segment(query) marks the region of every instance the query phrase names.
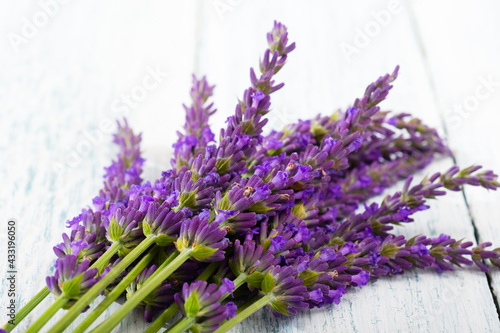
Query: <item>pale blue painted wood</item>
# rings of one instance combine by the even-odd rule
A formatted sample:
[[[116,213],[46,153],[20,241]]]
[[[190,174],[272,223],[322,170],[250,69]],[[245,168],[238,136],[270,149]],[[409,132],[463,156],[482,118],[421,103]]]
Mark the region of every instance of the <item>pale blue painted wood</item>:
[[[265,33],[276,18],[289,25],[291,39],[297,41],[297,49],[278,78],[288,85],[273,98],[272,125],[276,127],[299,118],[310,117],[319,112],[326,114],[351,102],[369,82],[400,64],[401,75],[385,107],[413,113],[442,130],[440,113],[444,104],[451,104],[475,87],[475,75],[488,68],[499,68],[494,56],[500,50],[493,38],[498,27],[492,17],[485,26],[481,19],[495,13],[492,1],[475,9],[467,19],[484,29],[469,31],[461,16],[447,16],[445,30],[440,17],[456,6],[463,16],[471,4],[450,2],[436,9],[429,1],[402,7],[349,63],[339,47],[344,42],[352,43],[358,28],[363,30],[374,18],[372,11],[389,10],[389,1],[364,2],[363,6],[323,1],[313,3],[274,1],[222,1],[231,7],[221,18],[214,6],[217,2],[174,2],[144,1],[138,6],[113,0],[107,3],[92,2],[72,2],[64,6],[37,35],[15,54],[7,38],[0,38],[2,73],[0,77],[0,175],[4,185],[0,195],[0,216],[17,218],[19,225],[19,303],[23,304],[43,286],[43,277],[50,272],[53,259],[52,246],[58,242],[65,222],[91,201],[101,183],[102,169],[113,155],[109,133],[104,134],[82,159],[64,172],[53,164],[64,162],[85,138],[84,130],[92,132],[102,119],[126,115],[134,128],[144,132],[144,151],[146,159],[146,178],[151,180],[169,166],[170,147],[183,121],[181,103],[187,101],[191,71],[207,75],[210,81],[217,84],[215,100],[219,111],[212,121],[217,129],[233,110],[236,99],[248,85],[248,66],[255,66],[265,46]],[[500,331],[498,318],[485,275],[472,269],[441,275],[431,272],[412,272],[400,277],[383,279],[346,295],[341,305],[302,313],[293,318],[276,320],[263,310],[236,328],[235,332],[306,332],[460,331],[491,332]],[[470,118],[455,132],[447,130],[461,166],[478,161],[498,170],[500,154],[493,144],[498,141],[491,112],[499,100],[494,97],[486,102],[487,111]],[[416,223],[401,230],[405,235],[450,233],[473,240],[474,232],[467,208],[460,194],[453,194],[432,204],[432,210],[418,217]],[[498,215],[495,197],[483,196],[482,192],[471,192],[468,198],[481,238],[494,240]],[[156,65],[169,75],[133,109],[123,113],[112,112],[123,94],[129,94]],[[38,2],[4,4],[0,16],[0,36],[21,30],[23,16],[30,17],[39,10]],[[115,331],[141,332],[145,326],[139,312],[126,318]],[[452,164],[449,159],[430,166],[429,171],[442,170]],[[45,302],[18,331],[22,330],[48,306]],[[5,247],[0,247],[0,272],[5,268]],[[467,58],[468,43],[476,43],[474,57]],[[6,299],[5,283],[0,285],[0,299]],[[463,68],[471,70],[467,79],[462,80]],[[473,128],[476,132],[472,138],[468,133]],[[119,307],[115,303],[107,314]],[[439,38],[432,35],[441,30]]]
[[[454,16],[443,9],[451,2],[436,6],[429,1],[413,3],[422,40],[425,45],[430,69],[435,81],[436,92],[439,97],[440,107],[450,140],[450,146],[454,150],[457,161],[460,165],[480,164],[497,172],[500,170],[500,153],[496,146],[500,139],[498,127],[500,116],[498,111],[500,103],[500,68],[496,56],[500,49],[500,41],[495,37],[500,28],[500,24],[494,15],[500,10],[499,3],[492,1],[473,5],[465,2],[453,3]],[[466,188],[465,193],[480,242],[492,241],[495,248],[500,242],[500,193],[472,188]],[[494,267],[490,273],[493,280],[493,287],[497,296],[500,285],[500,273]],[[481,17],[481,24],[470,26],[463,21],[467,19],[473,19]],[[439,30],[429,29],[443,20],[448,23]],[[429,10],[431,7],[444,14],[440,16]]]

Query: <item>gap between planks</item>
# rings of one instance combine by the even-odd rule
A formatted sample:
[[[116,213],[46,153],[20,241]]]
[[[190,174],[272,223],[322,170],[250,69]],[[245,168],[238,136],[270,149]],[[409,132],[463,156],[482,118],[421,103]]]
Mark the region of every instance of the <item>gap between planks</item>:
[[[428,57],[425,51],[424,42],[416,19],[415,12],[411,3],[411,1],[407,7],[410,21],[418,48],[421,54],[422,60],[427,76],[433,99],[440,111],[444,110],[439,98],[434,79],[433,72],[429,63]],[[474,237],[476,244],[480,244],[480,239],[479,232],[473,217],[465,191],[462,188],[461,192],[467,209],[467,211],[474,233]],[[491,275],[485,272],[485,274],[490,292],[496,309],[499,321],[500,321],[500,306],[494,291],[493,281]],[[442,112],[439,112],[439,118],[443,129],[446,142],[449,142],[449,134],[448,127]],[[454,164],[457,164],[457,160],[452,150],[451,155]]]

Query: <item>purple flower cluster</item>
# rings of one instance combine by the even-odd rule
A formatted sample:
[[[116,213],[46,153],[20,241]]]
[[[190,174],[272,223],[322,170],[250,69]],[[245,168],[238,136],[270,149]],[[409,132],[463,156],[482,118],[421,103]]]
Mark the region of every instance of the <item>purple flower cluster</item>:
[[[456,240],[444,234],[438,237],[415,236],[409,239],[393,233],[395,226],[413,222],[413,215],[429,208],[427,201],[469,185],[495,190],[500,186],[494,173],[475,166],[463,169],[454,166],[444,173],[437,173],[412,186],[412,174],[428,165],[436,155],[449,154],[449,150],[435,130],[407,114],[394,114],[380,111],[379,105],[388,95],[399,69],[378,79],[346,110],[287,125],[282,131],[262,134],[271,105],[271,94],[283,87],[283,83],[275,84],[275,76],[283,67],[296,44],[288,42],[288,32],[283,24],[275,22],[273,29],[267,36],[268,46],[259,64],[260,75],[251,68],[250,77],[251,85],[244,93],[216,143],[207,121],[216,110],[207,102],[214,90],[203,77],[200,81],[193,76],[192,103],[186,110],[186,124],[176,144],[171,170],[165,171],[153,184],[140,179],[143,161],[139,147],[141,137],[134,134],[125,122],[114,139],[121,149],[117,160],[106,170],[104,187],[93,201],[94,209],[88,208],[67,224],[70,231],[54,249],[57,256],[55,276],[47,278],[49,289],[55,294],[77,299],[121,260],[150,238],[159,249],[155,262],[138,275],[126,291],[132,299],[171,256],[188,253],[190,257],[137,305],[145,309],[146,320],[151,321],[155,313],[177,304],[184,317],[178,324],[184,329],[205,332],[214,331],[235,315],[236,304],[253,299],[241,309],[264,306],[277,316],[294,314],[301,310],[339,302],[350,287],[365,287],[371,279],[399,274],[410,268],[433,268],[440,272],[451,270],[456,266],[476,264],[482,271],[488,271],[485,259],[500,267],[500,249],[489,250],[490,242],[473,246],[472,242]],[[403,189],[385,197],[380,203],[368,201],[401,179],[406,179]],[[207,271],[215,261],[220,263],[218,272],[203,279],[213,279],[212,285],[195,277]],[[110,250],[117,250],[102,267],[88,268]],[[230,293],[235,302],[223,303]]]

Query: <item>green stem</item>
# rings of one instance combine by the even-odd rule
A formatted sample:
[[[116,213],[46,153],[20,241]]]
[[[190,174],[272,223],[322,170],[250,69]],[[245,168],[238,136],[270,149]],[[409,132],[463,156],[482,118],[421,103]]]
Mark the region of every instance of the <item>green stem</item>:
[[[45,286],[41,291],[26,304],[16,315],[13,319],[9,321],[5,324],[4,329],[8,332],[12,331],[25,317],[45,299],[50,293],[49,289]]]
[[[233,282],[235,287],[234,291],[236,291],[242,284],[246,282],[247,276],[247,274],[245,273],[241,273]],[[232,293],[228,292],[221,297],[220,302],[221,302],[228,297]]]
[[[132,263],[155,242],[155,236],[147,237],[114,267],[98,282],[79,299],[70,309],[63,318],[60,319],[50,330],[51,333],[59,333],[63,331],[78,317],[82,310],[94,300],[110,283]]]
[[[164,332],[167,333],[181,333],[186,331],[192,327],[192,326],[195,322],[195,318],[193,317],[185,317],[180,319],[173,325],[168,329]]]
[[[151,276],[147,279],[145,283],[146,283],[152,279],[154,277],[163,269],[173,261],[177,256],[178,254],[178,252],[175,248],[174,250],[170,256],[159,266]]]
[[[218,262],[211,262],[196,279],[197,280],[201,281],[205,281],[212,276],[215,271],[220,265],[222,263]]]
[[[245,308],[234,317],[227,321],[218,329],[213,333],[222,333],[227,331],[251,315],[272,301],[272,294],[267,294],[247,307]]]
[[[9,321],[4,327],[7,332],[11,332],[27,315],[43,301],[50,293],[49,289],[45,287],[34,297],[16,314],[15,318]],[[106,267],[110,259],[114,254],[120,250],[123,245],[121,242],[114,242],[110,247],[105,253],[94,262],[90,268],[98,268],[100,273],[105,266]]]
[[[178,304],[174,302],[143,332],[146,333],[155,333],[159,331],[178,311],[179,309]]]
[[[143,332],[146,333],[156,333],[177,313],[179,309],[177,303],[174,302]],[[214,272],[220,264],[220,262],[211,262],[204,270],[196,279],[200,281],[206,281]]]
[[[147,266],[154,258],[158,251],[160,247],[156,246],[151,249],[123,279],[89,315],[74,329],[73,333],[83,333],[123,292],[136,278]]]
[[[104,269],[108,264],[111,257],[115,254],[120,250],[121,250],[124,245],[121,241],[117,241],[112,243],[112,244],[105,253],[96,260],[91,267],[92,268],[98,268],[99,272],[100,275]]]
[[[148,295],[156,288],[161,285],[161,283],[181,266],[185,262],[191,257],[192,249],[190,248],[181,252],[174,260],[147,283],[142,285],[140,289],[130,298],[114,313],[96,328],[91,332],[96,333],[102,333],[109,332],[131,311]]]
[[[59,296],[55,301],[45,312],[26,332],[27,333],[35,333],[39,331],[47,322],[47,321],[51,319],[53,315],[55,315],[59,309],[63,307],[69,300],[69,299],[64,296]]]

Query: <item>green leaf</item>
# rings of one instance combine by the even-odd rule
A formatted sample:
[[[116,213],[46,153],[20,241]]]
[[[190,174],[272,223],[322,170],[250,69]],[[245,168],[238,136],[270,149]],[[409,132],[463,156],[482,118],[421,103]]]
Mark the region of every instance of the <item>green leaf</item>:
[[[150,223],[146,223],[144,221],[142,226],[143,228],[143,232],[145,236],[147,236],[151,234],[152,233],[152,229],[150,225],[148,224]]]
[[[263,274],[260,272],[254,272],[247,277],[247,281],[249,285],[255,288],[261,288],[262,282],[264,278],[264,274]]]
[[[206,259],[213,255],[218,249],[210,248],[203,245],[198,245],[193,248],[192,255],[195,259],[201,261]]]
[[[108,234],[111,240],[113,241],[117,241],[122,235],[123,231],[121,227],[117,224],[114,217],[113,217],[110,224],[108,228]]]
[[[157,236],[155,242],[160,246],[166,246],[171,244],[177,239],[166,235],[162,234],[161,234]]]
[[[266,293],[270,293],[274,289],[275,285],[276,284],[274,278],[270,275],[269,271],[265,276],[262,281],[261,288],[262,291]]]
[[[200,309],[200,304],[197,295],[196,290],[194,290],[186,302],[184,306],[185,308],[186,315],[190,317],[193,317],[197,315]]]
[[[65,296],[69,298],[75,298],[79,296],[80,296],[80,283],[83,277],[83,273],[69,281],[66,281],[62,286],[62,291]]]
[[[288,310],[288,308],[285,302],[281,300],[274,300],[274,301],[270,303],[271,308],[277,312],[282,314],[285,315],[289,315]]]

